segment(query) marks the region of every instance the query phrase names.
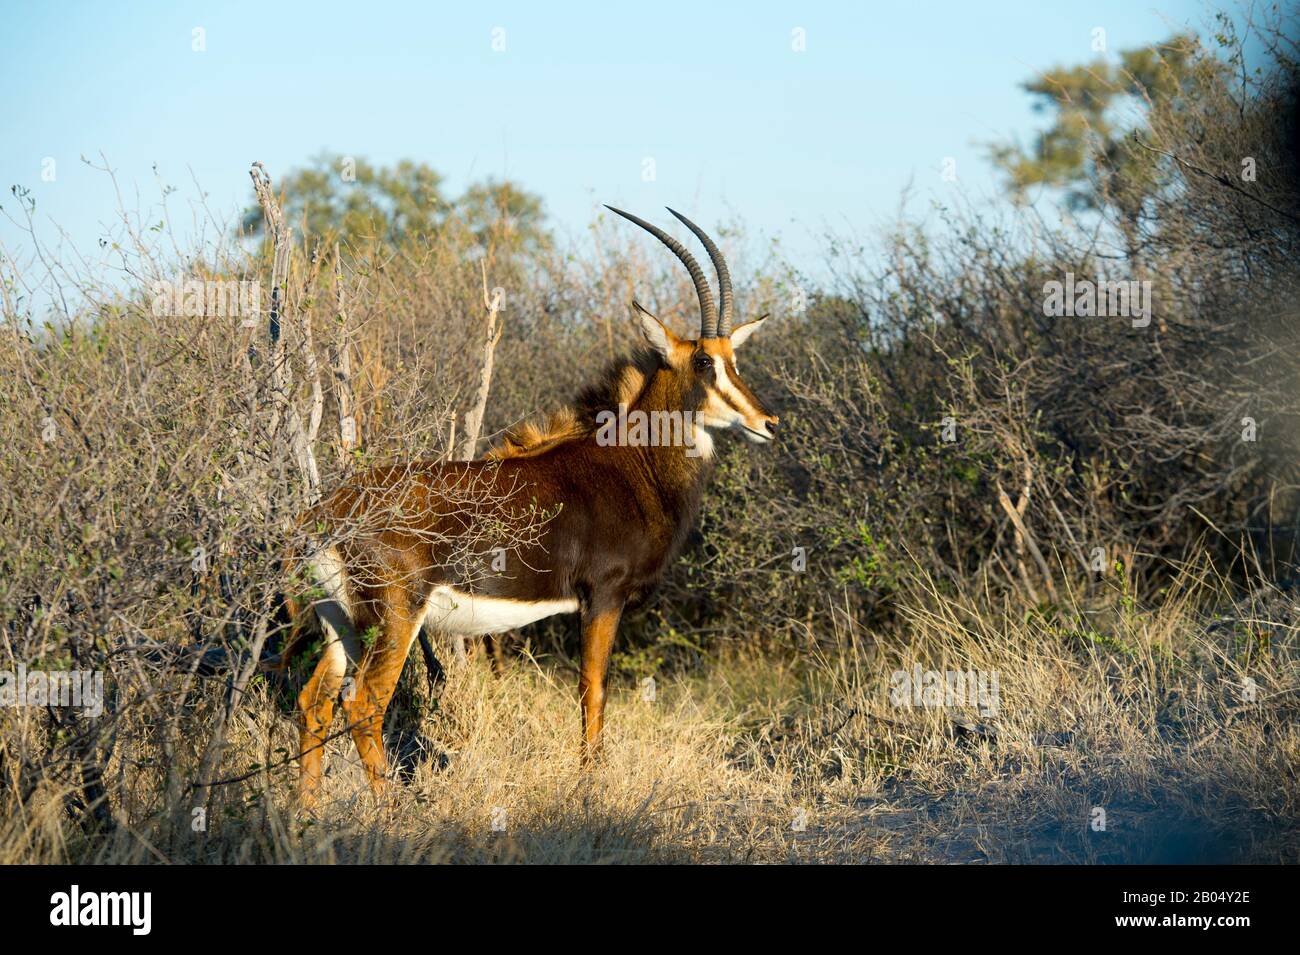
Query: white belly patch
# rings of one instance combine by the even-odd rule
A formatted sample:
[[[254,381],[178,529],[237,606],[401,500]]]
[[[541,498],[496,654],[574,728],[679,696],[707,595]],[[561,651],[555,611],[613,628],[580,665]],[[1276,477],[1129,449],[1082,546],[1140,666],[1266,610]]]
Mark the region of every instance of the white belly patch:
[[[579,608],[577,599],[534,601],[525,601],[468,594],[442,585],[433,591],[426,605],[425,623],[443,632],[470,636],[505,632],[556,614],[576,612]]]

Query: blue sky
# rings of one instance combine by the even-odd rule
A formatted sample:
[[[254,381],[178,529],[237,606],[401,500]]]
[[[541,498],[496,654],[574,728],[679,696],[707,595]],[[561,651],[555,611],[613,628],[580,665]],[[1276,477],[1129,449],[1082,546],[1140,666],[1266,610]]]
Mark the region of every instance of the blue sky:
[[[1092,59],[1093,28],[1103,27],[1110,54],[1206,22],[1210,7],[1182,0],[1057,2],[695,3],[611,4],[317,2],[309,3],[0,3],[0,78],[7,93],[0,119],[0,206],[13,211],[12,183],[32,189],[41,235],[52,241],[59,225],[78,248],[91,249],[114,215],[115,196],[106,176],[85,167],[79,157],[108,157],[130,206],[156,198],[155,172],[176,188],[173,216],[202,188],[217,214],[232,214],[249,199],[248,165],[261,159],[275,177],[325,149],[385,164],[406,157],[427,162],[446,176],[450,194],[486,176],[510,177],[543,196],[552,224],[578,238],[602,201],[620,205],[660,221],[671,204],[710,225],[739,219],[765,239],[777,238],[796,265],[816,254],[824,228],[865,234],[894,218],[903,188],[912,183],[911,209],[924,213],[932,201],[991,200],[999,191],[982,146],[990,140],[1029,135],[1042,124],[1017,84],[1048,66]],[[29,253],[22,233],[0,217],[0,243],[20,260]],[[945,156],[956,160],[956,183],[941,178]],[[46,159],[55,159],[55,181],[41,180]],[[805,30],[806,50],[793,50],[794,29]],[[206,51],[192,50],[195,27],[202,29]],[[646,158],[654,159],[655,181],[643,181]],[[497,28],[504,31],[505,51],[492,50]]]

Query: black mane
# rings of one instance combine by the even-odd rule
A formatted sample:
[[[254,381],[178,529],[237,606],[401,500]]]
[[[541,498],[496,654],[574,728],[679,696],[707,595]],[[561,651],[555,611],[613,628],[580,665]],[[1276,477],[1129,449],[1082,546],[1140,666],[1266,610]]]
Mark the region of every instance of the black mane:
[[[639,346],[629,355],[612,361],[606,366],[597,380],[580,391],[572,403],[572,408],[579,422],[594,430],[597,425],[596,417],[599,412],[607,410],[617,411],[620,403],[631,404],[662,366],[662,360],[658,353],[647,347]],[[640,374],[640,382],[634,395],[628,395],[629,372]]]

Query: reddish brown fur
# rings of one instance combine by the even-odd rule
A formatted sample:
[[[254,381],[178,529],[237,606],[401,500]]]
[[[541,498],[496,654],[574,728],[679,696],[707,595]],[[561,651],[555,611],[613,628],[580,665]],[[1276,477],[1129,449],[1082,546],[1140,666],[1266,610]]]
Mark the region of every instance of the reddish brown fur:
[[[303,528],[333,544],[347,568],[347,596],[356,633],[377,632],[379,637],[356,660],[355,693],[343,706],[356,744],[376,791],[388,774],[381,733],[383,718],[433,588],[446,584],[475,594],[525,601],[576,599],[583,617],[579,692],[583,727],[582,757],[585,764],[598,752],[606,699],[605,684],[611,649],[623,607],[648,595],[685,541],[712,463],[679,447],[600,446],[596,439],[596,414],[624,402],[636,410],[694,411],[717,399],[700,355],[723,355],[734,390],[751,403],[748,420],[776,423],[735,373],[729,340],[685,341],[669,334],[669,354],[645,351],[610,368],[601,384],[584,392],[572,408],[553,418],[547,428],[517,431],[486,459],[467,463],[417,463],[377,468],[358,475],[303,517]],[[301,693],[301,786],[304,803],[314,804],[320,781],[321,753],[343,677],[324,658]],[[540,510],[549,516],[534,540],[511,549],[506,573],[469,577],[483,563],[456,558],[458,545],[482,553],[493,545],[472,540],[487,518],[521,525]]]

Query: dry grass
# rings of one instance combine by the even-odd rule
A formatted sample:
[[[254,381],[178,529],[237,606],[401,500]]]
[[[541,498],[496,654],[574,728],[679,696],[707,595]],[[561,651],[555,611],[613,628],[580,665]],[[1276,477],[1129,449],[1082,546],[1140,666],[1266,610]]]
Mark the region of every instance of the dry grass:
[[[82,842],[51,801],[22,823],[11,818],[0,841],[0,861],[449,862],[606,863],[665,862],[1295,862],[1300,854],[1296,640],[1300,608],[1294,597],[1264,590],[1229,615],[1203,616],[1203,585],[1184,581],[1158,608],[1094,607],[1090,631],[1009,608],[996,612],[935,593],[908,612],[908,638],[880,644],[848,634],[836,654],[771,654],[734,645],[692,673],[660,681],[652,702],[630,678],[617,685],[610,706],[606,761],[591,775],[577,771],[575,682],[566,662],[517,656],[497,678],[482,659],[454,668],[444,693],[419,721],[418,743],[397,718],[390,721],[389,750],[404,755],[403,776],[376,802],[346,736],[330,744],[325,803],[317,819],[298,819],[292,800],[292,764],[224,788],[205,832],[148,814],[157,790],[147,773],[129,772],[155,754],[121,745],[112,770],[119,782],[117,833],[95,843]],[[897,706],[890,700],[890,675],[915,663],[927,668],[997,671],[1000,698],[996,713]],[[294,746],[293,726],[270,706],[254,706],[232,733],[222,772],[238,776]],[[1241,690],[1247,670],[1259,685],[1254,703],[1243,700]],[[1106,812],[1106,832],[1089,826],[1098,806]]]

